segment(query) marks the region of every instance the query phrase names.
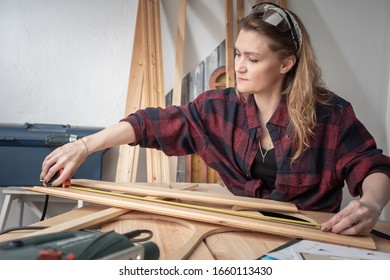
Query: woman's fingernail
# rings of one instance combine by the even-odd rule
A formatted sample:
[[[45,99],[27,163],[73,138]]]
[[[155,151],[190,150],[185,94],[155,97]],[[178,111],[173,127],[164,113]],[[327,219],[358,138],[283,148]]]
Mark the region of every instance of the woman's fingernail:
[[[322,232],[326,232],[330,230],[326,227],[326,226],[322,226],[321,229]]]

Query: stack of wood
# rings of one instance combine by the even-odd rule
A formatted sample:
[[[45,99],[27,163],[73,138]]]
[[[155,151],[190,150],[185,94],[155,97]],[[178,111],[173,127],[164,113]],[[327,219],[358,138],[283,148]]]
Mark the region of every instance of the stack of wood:
[[[140,0],[138,6],[137,18],[133,46],[132,58],[125,111],[126,116],[140,108],[151,106],[152,107],[165,107],[165,100],[163,74],[162,50],[160,20],[160,4],[158,0],[150,0],[144,1]],[[120,146],[116,178],[117,182],[136,182],[139,151],[139,146],[132,147],[127,145]],[[153,149],[147,149],[147,182],[169,182],[169,167],[168,158],[160,151]]]
[[[148,107],[165,107],[165,99],[163,73],[162,48],[160,20],[160,0],[139,0],[136,23],[132,57],[125,110],[125,116],[141,108]],[[244,16],[244,0],[237,0],[235,13],[233,7],[233,0],[225,0],[225,39],[226,53],[225,77],[226,87],[235,86],[234,69],[234,38],[239,29],[239,22]],[[146,150],[147,183],[159,182],[166,183],[176,181],[177,157],[169,158],[160,151],[152,149]],[[174,82],[172,105],[181,105],[183,66],[187,0],[180,0],[179,7],[177,30]],[[120,146],[116,177],[116,182],[136,182],[140,147],[124,145]],[[200,158],[195,155],[194,160],[190,157],[186,161],[186,180],[211,183],[217,182],[218,178],[213,170],[208,169]],[[282,6],[285,6],[285,1],[273,1]],[[253,5],[263,1],[252,1]],[[236,33],[233,26],[237,26]]]

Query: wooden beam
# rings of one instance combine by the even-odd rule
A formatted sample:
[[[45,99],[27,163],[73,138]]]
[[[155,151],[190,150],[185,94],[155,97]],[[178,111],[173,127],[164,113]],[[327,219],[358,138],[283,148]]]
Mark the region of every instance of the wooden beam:
[[[190,227],[194,229],[193,234],[179,250],[177,250],[174,254],[170,255],[168,259],[173,260],[183,260],[188,258],[205,238],[214,234],[229,232],[242,231],[239,229],[233,228],[203,223],[191,221]]]
[[[186,172],[185,173],[185,181],[190,182],[195,182],[192,177],[192,166],[193,168],[192,161],[192,155],[188,155],[186,156],[185,157],[185,168]]]
[[[240,21],[244,18],[245,14],[245,1],[243,0],[236,0],[236,30],[237,34],[239,33],[240,29]]]
[[[49,227],[68,222],[69,221],[99,212],[108,208],[107,206],[95,204],[89,204],[81,208],[77,208],[72,210],[68,212],[63,213],[48,219],[31,224],[30,226]],[[18,231],[18,230],[13,231],[0,235],[0,243],[10,240],[22,238],[29,234],[37,231],[41,232],[41,229],[34,229],[33,228],[26,230],[28,229]],[[85,228],[83,225],[79,229]]]
[[[148,97],[146,101],[148,106],[155,107],[165,107],[165,100],[163,78],[162,50],[161,41],[160,14],[160,2],[155,0],[140,1],[144,7],[143,29],[144,33],[143,40],[143,45],[146,46],[144,54],[145,67],[144,68],[144,91]],[[147,149],[147,182],[169,182],[169,167],[168,158],[161,151],[154,149]]]
[[[90,228],[108,221],[112,219],[128,213],[132,211],[128,209],[113,207],[109,207],[105,209],[100,209],[94,205],[88,205],[78,210],[69,212],[69,214],[74,213],[74,216],[68,218],[67,220],[57,224],[50,224],[51,226],[46,229],[39,230],[28,234],[23,237],[28,237],[45,234],[65,231],[85,229]],[[180,190],[189,190],[193,189],[196,185],[188,183],[189,184],[181,184],[177,187],[179,191]],[[163,186],[162,188],[168,188],[168,186]],[[158,197],[148,197],[152,199]]]
[[[142,107],[165,107],[165,100],[163,76],[162,50],[160,20],[160,4],[158,0],[139,0],[132,58],[127,98],[125,112],[125,116]],[[119,149],[119,153],[116,177],[116,182],[136,182],[137,170],[139,156],[139,146],[134,146],[122,145]],[[153,149],[147,149],[147,182],[169,182],[169,167],[168,158],[160,151]]]
[[[127,213],[132,210],[121,208],[112,207],[96,212],[90,214],[82,217],[78,216],[63,223],[49,227],[46,229],[40,230],[26,235],[23,237],[29,237],[46,234],[60,232],[65,231],[85,229],[107,221],[108,220],[122,215]]]
[[[169,189],[155,186],[142,186],[136,185],[130,186],[129,184],[123,185],[119,183],[78,179],[80,180],[72,180],[72,185],[80,186],[102,190],[115,191],[123,193],[146,196],[165,198],[186,200],[198,202],[202,202],[228,206],[242,207],[246,209],[254,209],[266,211],[298,212],[297,208],[294,204],[290,203],[264,199],[249,197],[236,196],[228,194],[216,194],[210,195],[209,193],[184,190]]]
[[[234,68],[234,31],[233,8],[233,0],[225,0],[226,11],[225,18],[225,46],[226,50],[225,54],[226,58],[225,57],[226,63],[226,87],[235,87]]]
[[[178,14],[177,27],[175,59],[174,79],[174,83],[172,97],[172,105],[180,106],[181,104],[182,85],[184,56],[185,49],[184,46],[185,40],[186,18],[186,12],[187,0],[180,0]],[[177,169],[178,157],[170,157],[169,159],[170,181],[175,183],[177,175]]]
[[[126,102],[124,115],[126,116],[141,108],[141,101],[144,73],[143,53],[142,28],[142,22],[143,6],[138,4],[137,17],[134,36],[132,57],[130,69]],[[139,146],[123,145],[119,147],[119,151],[115,181],[120,182],[135,182],[136,180],[139,152]]]
[[[174,81],[173,94],[172,101],[172,105],[180,106],[181,104],[182,81],[183,75],[183,71],[184,53],[185,51],[184,46],[185,40],[186,18],[186,10],[187,0],[180,0],[179,4],[179,8],[177,26],[176,45],[175,58]]]
[[[244,229],[252,231],[305,239],[342,245],[370,249],[376,249],[375,241],[369,236],[349,236],[337,234],[330,232],[323,232],[316,228],[307,227],[264,220],[242,217],[196,209],[187,209],[183,207],[162,204],[153,202],[143,201],[103,194],[92,193],[66,188],[52,188],[32,187],[31,190],[51,195],[94,203],[134,210],[144,211],[150,213],[186,219]]]

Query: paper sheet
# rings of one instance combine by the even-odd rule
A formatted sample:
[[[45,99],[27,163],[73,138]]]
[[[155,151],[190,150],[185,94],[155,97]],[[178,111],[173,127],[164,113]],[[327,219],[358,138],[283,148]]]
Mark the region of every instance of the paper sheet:
[[[269,259],[292,260],[390,260],[390,254],[377,251],[356,248],[345,246],[335,245],[327,243],[298,239],[296,239],[268,253],[260,259]]]

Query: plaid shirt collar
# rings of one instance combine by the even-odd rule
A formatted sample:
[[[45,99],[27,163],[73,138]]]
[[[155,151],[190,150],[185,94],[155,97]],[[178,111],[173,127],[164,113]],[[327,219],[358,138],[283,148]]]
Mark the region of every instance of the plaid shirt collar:
[[[269,121],[269,123],[286,128],[288,128],[287,127],[289,123],[289,118],[288,114],[285,113],[288,112],[287,105],[286,97],[283,95],[277,108],[272,116]],[[247,117],[248,121],[248,125],[249,129],[251,129],[256,128],[260,126],[260,121],[257,115],[257,109],[253,94],[252,94],[248,96],[246,112]]]

